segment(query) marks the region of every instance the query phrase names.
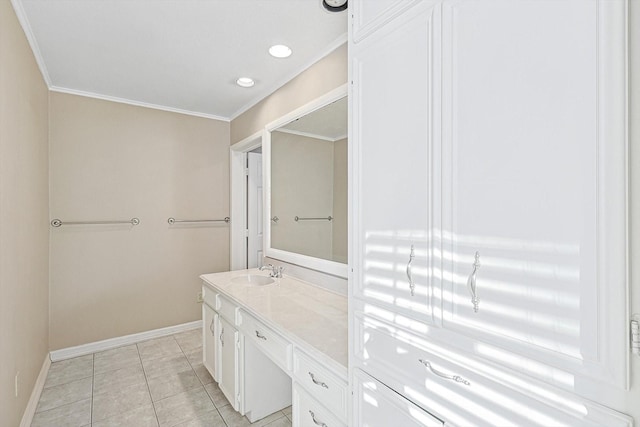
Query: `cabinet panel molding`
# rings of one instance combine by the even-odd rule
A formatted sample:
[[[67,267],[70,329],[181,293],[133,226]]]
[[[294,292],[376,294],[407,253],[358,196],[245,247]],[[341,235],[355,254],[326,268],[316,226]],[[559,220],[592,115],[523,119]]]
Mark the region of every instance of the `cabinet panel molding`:
[[[429,246],[431,225],[439,213],[431,207],[438,190],[432,184],[432,173],[439,168],[433,142],[439,138],[439,48],[439,7],[425,1],[412,10],[416,13],[403,16],[355,47],[357,53],[352,64],[353,82],[352,97],[359,101],[354,103],[352,112],[353,132],[351,140],[356,154],[352,161],[353,185],[356,189],[352,213],[356,217],[352,259],[357,259],[352,291],[356,297],[374,301],[399,313],[415,317],[428,324],[436,323],[439,292],[435,292],[431,277],[433,253]],[[389,72],[389,63],[395,64],[397,71]]]
[[[628,416],[568,392],[550,388],[540,381],[527,379],[497,364],[491,364],[457,351],[446,344],[410,333],[395,325],[360,313],[355,313],[354,330],[354,353],[355,367],[365,370],[368,374],[397,391],[425,410],[450,424],[457,425],[525,425],[532,426],[567,425],[632,427],[634,421]]]
[[[378,29],[383,27],[393,19],[401,14],[411,7],[426,0],[352,0],[350,7],[353,11],[355,18],[353,22],[352,40],[357,43]]]
[[[442,224],[434,233],[434,252],[441,254],[440,264],[444,327],[495,348],[481,356],[495,359],[563,388],[595,399],[605,383],[623,390],[628,386],[626,330],[627,256],[626,240],[627,184],[626,164],[625,1],[565,1],[550,2],[493,0],[480,2],[450,1],[443,6],[443,53]],[[480,265],[476,276],[480,310],[475,314],[467,285],[477,253]],[[553,375],[557,367],[565,375]],[[568,21],[573,30],[565,32]],[[537,31],[544,22],[545,32]]]

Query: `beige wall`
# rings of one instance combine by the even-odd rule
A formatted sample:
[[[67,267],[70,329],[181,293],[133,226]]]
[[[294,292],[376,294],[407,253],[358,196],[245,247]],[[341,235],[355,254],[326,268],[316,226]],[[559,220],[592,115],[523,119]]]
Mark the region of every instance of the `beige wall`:
[[[52,350],[188,322],[200,319],[200,305],[195,302],[200,288],[199,274],[229,269],[229,228],[226,224],[211,226],[169,226],[166,218],[193,219],[215,219],[229,216],[229,123],[71,95],[52,93],[50,99],[50,163],[51,217],[67,221],[112,220],[138,217],[142,223],[137,226],[65,226],[51,230],[51,260],[50,321]]]
[[[332,259],[338,262],[347,263],[347,254],[348,238],[347,234],[348,216],[348,151],[347,138],[334,142],[333,163],[333,210],[335,218],[332,223]]]
[[[33,387],[49,348],[48,297],[49,230],[48,225],[48,145],[47,132],[48,110],[48,91],[9,0],[1,0],[0,5],[0,426],[15,426],[19,424]],[[17,399],[14,394],[14,381],[17,371],[19,385]]]
[[[231,145],[255,133],[264,129],[265,125],[281,117],[342,85],[347,82],[347,44],[338,48],[290,81],[275,92],[236,118],[231,123]]]

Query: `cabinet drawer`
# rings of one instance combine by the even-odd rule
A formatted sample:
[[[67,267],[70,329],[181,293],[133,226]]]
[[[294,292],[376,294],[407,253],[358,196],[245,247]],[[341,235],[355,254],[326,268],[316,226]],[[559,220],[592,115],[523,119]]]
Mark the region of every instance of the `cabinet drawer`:
[[[440,427],[445,426],[443,422],[417,406],[358,369],[354,373],[354,400],[355,406],[354,410],[355,424],[362,427],[383,426],[425,427]]]
[[[236,318],[237,305],[235,304],[225,297],[219,294],[218,293],[217,300],[216,309],[220,315],[226,319],[231,325],[237,325]]]
[[[217,299],[218,293],[207,287],[207,286],[203,285],[202,288],[202,294],[203,302],[207,304],[210,308],[217,309]]]
[[[302,386],[319,401],[343,420],[347,420],[347,383],[305,354],[296,349],[294,353],[293,365],[294,377],[298,383]]]
[[[370,318],[362,314],[356,314],[354,325],[354,367],[362,369],[414,403],[448,423],[456,425],[545,426],[553,425],[610,426],[630,426],[628,417],[606,407],[552,387],[529,381],[500,367],[494,367],[481,360],[453,350],[435,341],[416,336],[386,322]]]
[[[338,420],[329,410],[324,407],[316,400],[306,393],[298,383],[294,383],[293,392],[293,425],[300,427],[346,427],[346,424]]]
[[[253,343],[283,369],[290,373],[292,369],[292,344],[253,316],[241,309],[239,309],[238,320],[239,329],[245,334],[245,339],[249,339]]]

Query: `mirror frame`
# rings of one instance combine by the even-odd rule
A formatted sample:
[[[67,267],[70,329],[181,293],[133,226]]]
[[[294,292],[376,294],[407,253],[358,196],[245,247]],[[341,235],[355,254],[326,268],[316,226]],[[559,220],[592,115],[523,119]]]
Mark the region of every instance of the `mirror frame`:
[[[271,132],[288,123],[347,96],[349,87],[345,84],[339,87],[266,125],[262,139],[263,161],[263,188],[264,192],[263,207],[264,212],[263,222],[264,256],[343,278],[348,278],[348,264],[327,260],[271,247]]]

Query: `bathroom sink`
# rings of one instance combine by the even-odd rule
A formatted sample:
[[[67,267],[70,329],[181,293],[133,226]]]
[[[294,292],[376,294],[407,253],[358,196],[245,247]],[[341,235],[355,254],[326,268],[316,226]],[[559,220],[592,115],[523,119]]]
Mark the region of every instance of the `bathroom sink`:
[[[267,285],[275,282],[273,278],[265,276],[249,274],[248,275],[238,276],[231,279],[232,283],[240,284],[257,285],[255,286]]]

